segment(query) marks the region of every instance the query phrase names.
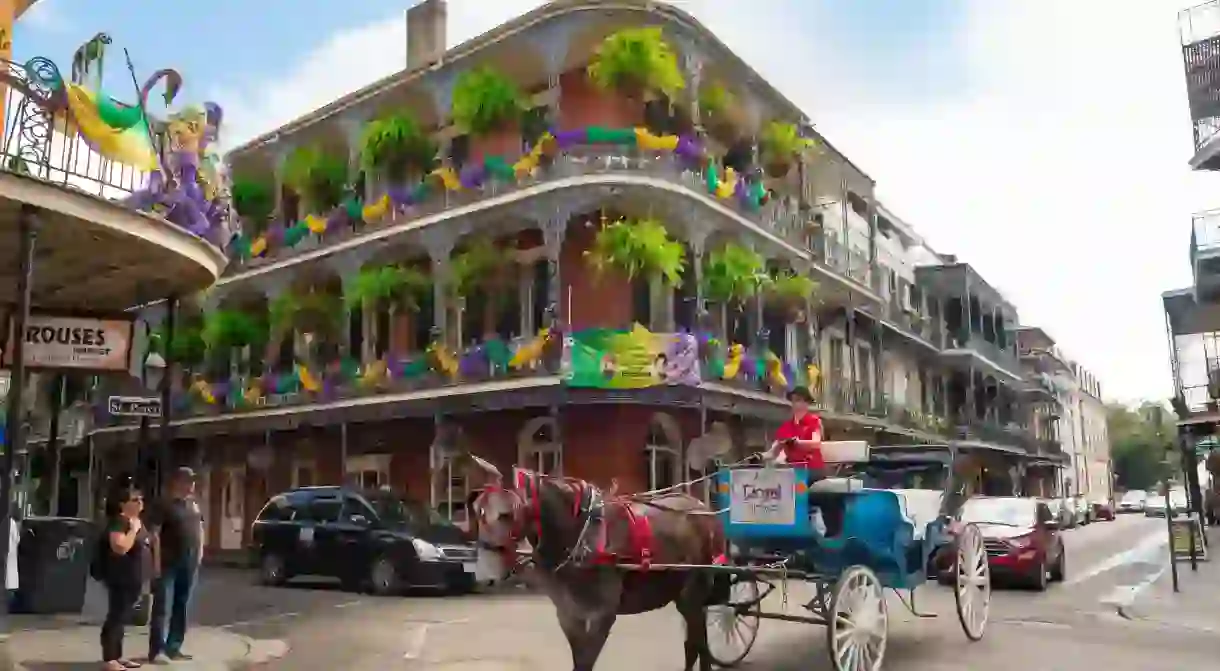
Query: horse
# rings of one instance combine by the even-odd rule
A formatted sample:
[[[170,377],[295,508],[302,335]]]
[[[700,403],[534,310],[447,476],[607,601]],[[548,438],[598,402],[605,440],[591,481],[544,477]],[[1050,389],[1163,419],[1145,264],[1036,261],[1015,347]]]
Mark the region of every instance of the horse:
[[[649,570],[651,564],[709,565],[724,562],[727,545],[719,519],[699,500],[682,493],[659,493],[647,496],[610,496],[584,480],[552,477],[515,468],[512,482],[505,486],[499,469],[471,454],[469,460],[485,478],[486,483],[470,510],[471,533],[477,540],[479,551],[503,580],[517,566],[517,546],[526,541],[532,549],[533,576],[555,605],[559,623],[571,650],[573,671],[592,671],[618,616],[650,612],[674,603],[685,623],[685,671],[709,671],[714,667],[707,651],[707,606],[727,599],[727,581],[696,570]]]

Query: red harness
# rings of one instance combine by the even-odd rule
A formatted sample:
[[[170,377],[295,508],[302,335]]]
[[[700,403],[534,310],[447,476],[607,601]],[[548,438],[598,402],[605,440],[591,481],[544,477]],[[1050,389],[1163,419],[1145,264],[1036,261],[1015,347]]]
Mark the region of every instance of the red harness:
[[[593,555],[587,562],[596,565],[612,565],[620,563],[639,563],[645,570],[652,563],[654,539],[649,517],[639,511],[629,497],[617,496],[604,502],[603,514]],[[532,533],[535,549],[542,543],[541,484],[545,476],[522,469],[514,469],[512,488],[507,489],[496,486],[485,487],[482,494],[476,499],[476,510],[482,510],[482,500],[492,491],[506,491],[518,499],[513,508],[511,528],[507,547],[496,548],[510,565],[516,565],[516,547]],[[589,530],[591,510],[582,509],[586,501],[593,501],[598,489],[586,481],[572,478],[549,478],[554,482],[567,486],[573,495],[572,516],[585,525],[579,538],[574,542],[578,545],[583,543]],[[622,511],[629,528],[630,550],[628,554],[622,555],[610,551],[608,535],[609,511],[615,509]],[[569,548],[569,556],[575,553],[578,547]]]

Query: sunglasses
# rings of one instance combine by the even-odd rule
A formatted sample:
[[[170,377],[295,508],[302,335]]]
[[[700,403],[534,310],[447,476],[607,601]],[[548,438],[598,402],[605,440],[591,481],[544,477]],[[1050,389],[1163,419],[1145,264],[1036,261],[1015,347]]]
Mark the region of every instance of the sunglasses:
[[[125,502],[129,503],[143,503],[144,499],[142,496],[139,496],[130,498]]]

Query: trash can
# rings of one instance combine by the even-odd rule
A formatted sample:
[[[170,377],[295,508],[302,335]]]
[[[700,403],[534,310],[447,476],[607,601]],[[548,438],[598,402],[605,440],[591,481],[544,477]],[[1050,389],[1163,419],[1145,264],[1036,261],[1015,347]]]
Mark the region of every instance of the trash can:
[[[17,550],[18,556],[19,586],[15,607],[18,612],[37,614],[57,614],[80,613],[84,605],[91,560],[96,544],[96,527],[91,521],[77,518],[51,517],[29,517],[22,521],[20,540]]]

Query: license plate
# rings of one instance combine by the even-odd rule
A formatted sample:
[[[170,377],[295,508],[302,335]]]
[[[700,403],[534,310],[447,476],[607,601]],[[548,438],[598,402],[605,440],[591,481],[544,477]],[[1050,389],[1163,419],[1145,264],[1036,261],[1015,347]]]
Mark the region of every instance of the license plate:
[[[464,573],[472,574],[476,572],[476,563],[463,563],[463,569]]]

